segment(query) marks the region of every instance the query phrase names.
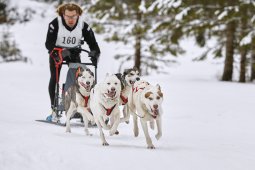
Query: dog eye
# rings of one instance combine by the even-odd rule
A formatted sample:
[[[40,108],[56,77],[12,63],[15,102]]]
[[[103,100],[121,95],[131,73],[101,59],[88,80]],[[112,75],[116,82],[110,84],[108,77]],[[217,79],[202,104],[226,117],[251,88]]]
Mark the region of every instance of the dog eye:
[[[159,98],[161,97],[157,96],[157,100],[161,99]]]
[[[149,97],[149,100],[153,100],[153,98]]]
[[[115,82],[115,85],[117,85],[117,82]]]
[[[110,83],[107,83],[107,85],[110,85]]]

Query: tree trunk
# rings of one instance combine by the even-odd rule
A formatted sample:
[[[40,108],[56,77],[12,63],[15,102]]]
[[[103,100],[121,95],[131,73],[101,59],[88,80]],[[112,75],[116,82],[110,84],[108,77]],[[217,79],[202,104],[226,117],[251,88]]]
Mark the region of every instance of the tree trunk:
[[[139,71],[141,74],[141,67],[140,69],[141,65],[141,28],[140,30],[139,26],[140,28],[139,23],[136,29],[138,29],[134,32],[136,32],[135,43],[135,63],[134,65]],[[141,21],[142,14],[139,11],[137,14],[137,20],[138,22]]]
[[[250,80],[251,82],[255,80],[255,38],[254,36],[252,43],[252,47],[251,62],[251,75]]]
[[[224,70],[222,78],[223,81],[232,81],[233,67],[233,63],[234,47],[235,29],[235,21],[232,21],[228,23],[226,29],[226,34],[227,38],[226,43],[226,56],[225,61]]]
[[[241,58],[240,63],[240,67],[239,82],[243,83],[246,82],[246,65],[248,49],[247,45],[244,45],[240,47]],[[243,17],[246,16],[247,16],[247,10],[246,6],[244,6],[239,9],[241,10],[243,15],[241,21],[241,36],[243,37],[247,34],[246,29],[247,31],[247,17]]]
[[[244,46],[241,50],[241,56],[240,67],[240,71],[239,82],[243,82],[242,83],[246,82],[246,60],[247,50]]]

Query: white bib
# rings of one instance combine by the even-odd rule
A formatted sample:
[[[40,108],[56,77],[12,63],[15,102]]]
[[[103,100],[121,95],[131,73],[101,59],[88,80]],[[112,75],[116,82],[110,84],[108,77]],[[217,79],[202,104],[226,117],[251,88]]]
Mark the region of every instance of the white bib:
[[[58,32],[56,43],[55,45],[57,46],[70,48],[74,47],[81,44],[80,43],[80,42],[82,38],[82,30],[84,25],[81,18],[79,18],[78,22],[74,30],[70,31],[66,29],[62,22],[62,19],[59,15],[58,17],[58,23],[59,27]]]

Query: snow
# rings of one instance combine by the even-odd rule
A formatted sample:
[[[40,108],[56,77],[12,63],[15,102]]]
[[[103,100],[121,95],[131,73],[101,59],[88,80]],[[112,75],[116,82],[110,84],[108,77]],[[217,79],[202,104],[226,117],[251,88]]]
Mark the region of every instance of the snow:
[[[38,9],[46,10],[44,19],[36,15],[32,23],[17,24],[10,29],[14,32],[15,38],[24,55],[32,59],[33,64],[15,63],[0,64],[1,91],[0,106],[1,117],[0,122],[0,170],[7,170],[46,170],[53,170],[58,169],[65,170],[72,169],[115,170],[119,169],[128,170],[138,170],[142,169],[151,170],[159,169],[165,170],[252,170],[255,166],[255,123],[254,107],[255,89],[254,84],[250,83],[243,84],[232,82],[218,82],[218,76],[222,74],[223,64],[214,64],[210,61],[202,62],[190,62],[191,58],[197,54],[199,49],[194,47],[194,42],[187,42],[188,53],[179,60],[179,64],[166,69],[169,73],[168,75],[155,75],[142,78],[154,84],[160,84],[164,93],[163,110],[163,136],[158,142],[155,138],[156,131],[149,130],[156,150],[146,150],[146,142],[140,126],[140,133],[137,138],[133,137],[132,120],[129,125],[124,123],[119,125],[120,134],[116,136],[110,136],[105,131],[106,139],[111,146],[105,147],[101,145],[98,129],[90,128],[93,136],[85,136],[84,128],[72,127],[72,133],[65,133],[65,128],[41,123],[33,120],[46,118],[50,111],[49,106],[48,87],[49,75],[48,56],[44,44],[48,24],[54,17],[54,10],[52,6],[47,6],[43,9],[44,4],[38,3]],[[107,72],[112,73],[117,72],[118,64],[113,58],[116,52],[114,44],[104,42],[102,36],[96,35],[102,51],[98,71],[98,81],[102,80]],[[63,81],[66,69],[64,67],[61,76]],[[22,0],[26,3],[30,3],[30,0]]]

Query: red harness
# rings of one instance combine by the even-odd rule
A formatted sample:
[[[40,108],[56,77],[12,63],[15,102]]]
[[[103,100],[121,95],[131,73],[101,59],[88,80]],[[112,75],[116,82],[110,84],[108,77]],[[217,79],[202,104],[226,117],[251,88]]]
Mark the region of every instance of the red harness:
[[[122,105],[124,105],[128,102],[128,98],[126,98],[121,94],[120,96],[123,102]]]
[[[85,101],[85,107],[89,106],[88,105],[88,103],[90,96],[83,96],[83,97]]]
[[[111,111],[115,108],[116,104],[114,106],[108,109],[107,109],[103,106],[106,111],[106,115],[108,116],[113,112]]]
[[[141,89],[142,90],[146,87],[140,88],[137,87],[132,89],[135,94],[137,92]]]

